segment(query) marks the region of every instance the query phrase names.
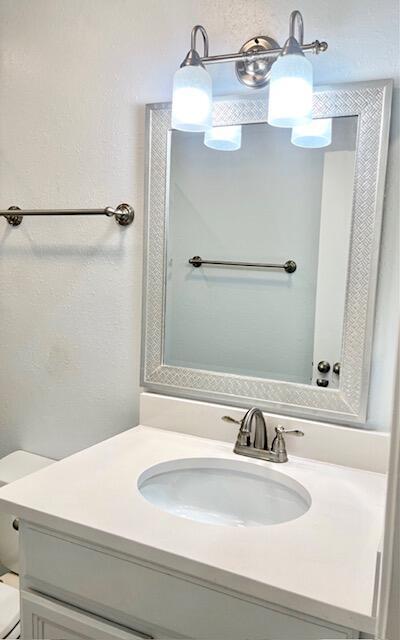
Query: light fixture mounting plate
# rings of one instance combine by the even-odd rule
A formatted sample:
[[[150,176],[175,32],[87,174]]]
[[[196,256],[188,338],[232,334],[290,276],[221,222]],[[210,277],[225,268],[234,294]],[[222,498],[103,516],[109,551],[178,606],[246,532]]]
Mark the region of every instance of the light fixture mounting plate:
[[[271,68],[277,56],[251,61],[240,61],[236,63],[236,74],[240,82],[249,87],[255,88],[259,88],[268,84],[271,72]],[[256,36],[247,41],[240,49],[240,53],[258,53],[272,49],[280,48],[280,46],[274,39],[267,36]]]

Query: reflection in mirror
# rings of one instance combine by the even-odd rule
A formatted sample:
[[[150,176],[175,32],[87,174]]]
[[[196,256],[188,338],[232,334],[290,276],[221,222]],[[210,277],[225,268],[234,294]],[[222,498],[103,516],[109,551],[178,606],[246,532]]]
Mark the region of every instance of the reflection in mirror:
[[[333,118],[332,145],[317,149],[300,148],[291,144],[291,129],[279,129],[262,123],[242,126],[242,146],[237,152],[217,151],[204,146],[203,135],[171,131],[165,318],[164,364],[307,384],[329,384],[329,389],[339,386],[339,376],[332,365],[341,361],[342,333],[351,225],[357,117]],[[200,256],[205,260],[282,264],[289,260],[294,260],[298,268],[292,273],[276,268],[221,266],[204,264],[197,268],[188,262],[193,256]],[[317,370],[320,361],[330,363],[329,371]]]

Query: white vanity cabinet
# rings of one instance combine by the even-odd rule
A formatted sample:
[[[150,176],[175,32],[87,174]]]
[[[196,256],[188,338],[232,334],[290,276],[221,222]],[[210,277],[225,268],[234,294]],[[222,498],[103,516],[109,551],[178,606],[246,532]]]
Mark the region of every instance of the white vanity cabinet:
[[[60,532],[44,529],[22,522],[20,527],[22,632],[23,640],[76,640],[86,638],[97,640],[152,638],[210,638],[224,640],[319,640],[359,638],[355,631],[293,611],[239,594],[170,570],[93,544],[89,541],[66,536]]]

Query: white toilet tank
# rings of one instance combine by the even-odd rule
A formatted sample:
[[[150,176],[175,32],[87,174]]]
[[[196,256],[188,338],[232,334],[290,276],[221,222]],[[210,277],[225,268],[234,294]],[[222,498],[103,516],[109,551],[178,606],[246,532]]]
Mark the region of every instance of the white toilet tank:
[[[20,450],[12,453],[0,459],[0,487],[10,483],[47,466],[52,464],[53,460]],[[16,517],[0,512],[0,564],[4,566],[7,570],[18,573],[18,533],[13,524]]]

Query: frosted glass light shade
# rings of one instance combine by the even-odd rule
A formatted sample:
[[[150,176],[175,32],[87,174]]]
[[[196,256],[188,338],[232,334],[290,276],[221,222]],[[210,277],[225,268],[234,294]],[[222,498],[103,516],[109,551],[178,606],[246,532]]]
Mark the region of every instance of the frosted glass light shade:
[[[212,83],[210,75],[203,67],[199,66],[190,65],[182,67],[175,72],[173,84],[172,113],[172,128],[183,131],[200,132],[204,132],[212,126]]]
[[[310,122],[312,118],[313,76],[312,64],[304,55],[288,54],[278,58],[271,69],[268,115],[268,123],[273,126],[282,127],[293,127]]]
[[[234,125],[235,126],[228,126],[212,127],[205,132],[204,139],[204,143],[206,146],[216,150],[229,151],[234,151],[240,149],[241,145],[241,139],[242,127]]]
[[[292,131],[291,142],[297,146],[307,148],[317,148],[329,146],[332,141],[332,118],[326,119],[316,119],[311,121],[311,123],[294,127]]]

